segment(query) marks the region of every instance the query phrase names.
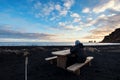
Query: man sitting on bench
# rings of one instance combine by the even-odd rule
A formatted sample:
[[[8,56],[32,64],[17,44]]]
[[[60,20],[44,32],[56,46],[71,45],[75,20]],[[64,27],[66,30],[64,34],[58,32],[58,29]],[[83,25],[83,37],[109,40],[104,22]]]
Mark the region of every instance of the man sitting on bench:
[[[67,67],[75,63],[84,63],[86,59],[87,55],[86,57],[86,53],[85,53],[83,44],[78,40],[75,41],[75,46],[71,47],[70,51],[71,53],[71,54],[67,56]]]

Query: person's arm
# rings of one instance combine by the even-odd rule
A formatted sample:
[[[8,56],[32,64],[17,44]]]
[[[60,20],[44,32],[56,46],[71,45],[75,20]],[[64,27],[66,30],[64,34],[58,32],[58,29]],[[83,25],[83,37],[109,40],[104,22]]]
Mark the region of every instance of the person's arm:
[[[76,47],[74,46],[73,48],[72,46],[70,50],[71,54],[76,52]]]

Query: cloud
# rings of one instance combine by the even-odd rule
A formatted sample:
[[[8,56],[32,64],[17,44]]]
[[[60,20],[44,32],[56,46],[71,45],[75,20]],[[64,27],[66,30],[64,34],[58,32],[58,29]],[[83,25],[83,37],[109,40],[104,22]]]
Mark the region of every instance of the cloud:
[[[53,3],[47,3],[49,4],[44,4],[44,6],[42,10],[44,15],[50,15],[50,14],[55,8]]]
[[[50,15],[55,9],[55,3],[51,2],[43,3],[39,1],[35,1],[37,2],[34,2],[32,9],[32,11],[35,15],[37,18],[42,17],[44,17]]]
[[[69,11],[65,9],[60,11],[60,16],[63,15],[61,16],[66,16],[68,12]]]
[[[94,29],[90,31],[92,34],[103,36],[108,34],[114,30],[114,29],[107,26],[102,26],[104,27],[101,27]]]
[[[86,22],[82,24],[82,26],[89,27],[93,27],[94,26],[96,28],[106,26],[111,27],[115,29],[114,26],[118,26],[115,28],[120,27],[117,25],[119,25],[120,18],[120,14],[112,14],[114,15],[110,14],[112,15],[107,15],[107,16],[104,14],[99,15],[96,19],[90,20],[89,20]]]
[[[120,14],[115,14],[117,15],[109,16],[105,16],[97,19],[95,24],[98,25],[98,24],[102,24],[102,26],[108,26],[113,28],[115,26],[119,25],[120,18]]]
[[[92,39],[96,40],[96,38],[99,42],[100,41],[104,38],[104,36],[108,35],[112,32],[117,28],[120,28],[120,22],[119,24],[120,18],[120,14],[116,14],[118,15],[106,16],[100,15],[98,19],[94,21],[93,19],[94,23],[95,24],[89,25],[91,26],[96,25],[95,28],[88,32],[90,33],[90,34],[82,38],[87,39],[89,40]]]
[[[113,13],[113,14],[108,15],[108,17],[114,16],[117,15]]]
[[[90,11],[90,9],[89,8],[85,8],[81,11],[84,13],[89,13]]]
[[[55,7],[56,10],[61,11],[61,6],[58,4],[56,4]]]
[[[88,27],[94,26],[97,22],[97,20],[90,20],[85,23],[83,23],[83,26]]]
[[[80,22],[81,18],[79,14],[77,13],[71,13],[70,17],[71,16],[73,19],[74,17],[73,22],[74,23]]]
[[[102,15],[98,16],[98,18],[106,18],[106,15],[104,14],[100,14]]]
[[[51,40],[52,38],[57,36],[58,35],[44,33],[29,33],[16,31],[9,29],[0,29],[0,38],[4,38],[2,39],[6,38],[10,39],[8,38],[13,39],[25,39],[34,40],[32,39],[39,40]]]
[[[42,4],[40,2],[36,2],[36,4],[34,4],[34,8],[37,9],[39,9],[40,8]]]
[[[21,32],[28,32],[35,33],[33,32],[37,33],[41,32],[42,33],[48,33],[49,32],[51,27],[53,27],[53,26],[42,23],[44,22],[39,22],[32,20],[32,21],[24,19],[24,17],[14,17],[9,14],[7,14],[3,13],[5,14],[0,14],[2,17],[0,18],[1,24],[0,25],[0,29],[4,29],[2,28],[7,29],[9,29]]]
[[[105,35],[107,35],[111,33],[113,30],[114,32],[114,29],[107,26],[103,26],[103,27],[96,28],[90,31],[89,33],[92,33],[82,38],[90,40],[92,39],[95,40],[97,39],[99,41],[103,39]]]
[[[74,18],[73,23],[77,23],[80,22],[81,19],[79,18]]]
[[[81,26],[76,26],[68,23],[60,22],[59,23],[60,28],[67,30],[79,31],[83,29],[79,27]]]
[[[62,16],[66,16],[74,3],[74,0],[63,0],[64,2],[62,7],[59,11],[58,9],[59,12],[59,15]]]
[[[55,19],[55,16],[59,16],[62,17],[67,15],[71,8],[74,3],[74,0],[63,0],[63,4],[61,4],[57,2],[51,2],[53,1],[45,3],[41,3],[40,1],[35,2],[33,8],[34,13],[37,18],[42,17],[48,17],[50,14],[51,18],[54,17]]]
[[[111,10],[120,11],[120,0],[101,0],[100,4],[98,4],[94,9],[93,7],[93,12],[98,13],[99,13],[103,12],[107,10]]]
[[[69,10],[74,3],[74,0],[64,0],[64,4],[63,4],[66,9]]]
[[[76,13],[72,13],[70,16],[74,18],[80,18],[80,15]]]
[[[86,19],[88,20],[86,21],[92,21],[94,19],[90,17]]]

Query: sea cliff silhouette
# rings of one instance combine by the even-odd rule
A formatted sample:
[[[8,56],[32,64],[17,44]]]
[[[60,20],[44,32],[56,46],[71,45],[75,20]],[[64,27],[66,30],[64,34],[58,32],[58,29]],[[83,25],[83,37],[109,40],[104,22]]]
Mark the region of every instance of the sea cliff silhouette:
[[[100,42],[107,43],[120,43],[120,28],[118,28],[110,34],[104,37],[104,39]]]

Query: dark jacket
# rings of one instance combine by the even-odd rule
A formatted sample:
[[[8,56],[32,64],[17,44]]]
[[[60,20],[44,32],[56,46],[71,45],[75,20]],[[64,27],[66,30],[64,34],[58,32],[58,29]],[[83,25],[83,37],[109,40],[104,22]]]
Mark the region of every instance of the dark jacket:
[[[76,45],[70,49],[71,55],[75,55],[76,59],[76,62],[80,62],[81,63],[85,61],[86,59],[86,57],[84,53],[84,47],[82,43],[81,43],[77,45]]]

